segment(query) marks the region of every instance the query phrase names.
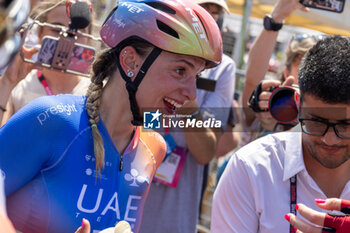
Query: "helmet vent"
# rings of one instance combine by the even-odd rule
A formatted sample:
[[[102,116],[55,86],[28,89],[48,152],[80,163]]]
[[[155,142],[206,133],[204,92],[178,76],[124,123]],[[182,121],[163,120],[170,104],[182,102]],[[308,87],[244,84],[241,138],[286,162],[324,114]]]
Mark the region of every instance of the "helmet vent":
[[[169,35],[170,35],[178,39],[179,39],[179,36],[177,32],[173,29],[164,23],[158,20],[157,21],[157,25],[159,29],[160,30],[164,32]]]
[[[146,2],[144,3],[154,8],[167,13],[175,15],[176,13],[176,11],[168,6],[162,3],[158,2]]]
[[[205,33],[208,39],[208,34],[206,29],[203,23],[203,21],[199,15],[199,13],[198,15],[196,11],[195,13],[197,17],[200,21],[204,29]]]

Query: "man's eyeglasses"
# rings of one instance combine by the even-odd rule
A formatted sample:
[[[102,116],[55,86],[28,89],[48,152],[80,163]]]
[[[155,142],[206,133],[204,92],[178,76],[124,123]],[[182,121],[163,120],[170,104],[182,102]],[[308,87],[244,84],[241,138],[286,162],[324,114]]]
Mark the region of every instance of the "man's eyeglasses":
[[[295,41],[300,42],[304,41],[306,39],[311,38],[315,40],[313,41],[317,41],[316,42],[320,40],[322,40],[328,37],[328,35],[318,35],[302,34],[297,34],[293,35],[293,36],[291,41]]]
[[[332,127],[335,133],[339,138],[346,139],[350,139],[350,123],[333,123],[325,122],[320,120],[312,119],[299,118],[299,120],[301,124],[302,131],[307,134],[315,136],[324,136],[330,127]]]

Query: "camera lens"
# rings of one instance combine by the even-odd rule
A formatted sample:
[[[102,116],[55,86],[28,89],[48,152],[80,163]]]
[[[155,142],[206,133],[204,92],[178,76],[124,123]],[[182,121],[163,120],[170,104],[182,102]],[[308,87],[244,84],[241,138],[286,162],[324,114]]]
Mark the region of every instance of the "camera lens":
[[[284,124],[288,124],[293,122],[297,119],[298,113],[298,109],[295,89],[288,87],[281,87],[274,90],[269,100],[269,110],[274,119],[275,119],[280,123]]]

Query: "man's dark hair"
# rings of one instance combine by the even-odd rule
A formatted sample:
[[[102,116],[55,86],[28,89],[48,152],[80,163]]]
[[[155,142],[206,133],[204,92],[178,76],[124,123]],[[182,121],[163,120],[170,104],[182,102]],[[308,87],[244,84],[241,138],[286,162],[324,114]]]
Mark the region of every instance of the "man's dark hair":
[[[337,36],[333,36],[320,41],[308,51],[301,64],[298,75],[299,79],[299,86],[302,98],[304,94],[309,94],[318,98],[325,102],[333,104],[339,103],[343,103],[347,104],[350,103],[350,39],[345,37]]]

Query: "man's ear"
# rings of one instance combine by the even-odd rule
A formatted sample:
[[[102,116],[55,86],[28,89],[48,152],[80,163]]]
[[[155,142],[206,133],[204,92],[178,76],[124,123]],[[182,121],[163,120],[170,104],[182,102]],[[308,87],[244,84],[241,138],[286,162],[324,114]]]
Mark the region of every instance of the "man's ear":
[[[120,64],[126,75],[132,79],[133,80],[136,76],[139,70],[140,66],[141,58],[140,56],[132,46],[125,46],[127,47],[123,48],[119,55],[119,58]]]

